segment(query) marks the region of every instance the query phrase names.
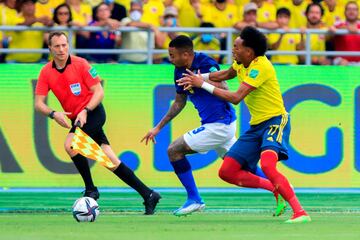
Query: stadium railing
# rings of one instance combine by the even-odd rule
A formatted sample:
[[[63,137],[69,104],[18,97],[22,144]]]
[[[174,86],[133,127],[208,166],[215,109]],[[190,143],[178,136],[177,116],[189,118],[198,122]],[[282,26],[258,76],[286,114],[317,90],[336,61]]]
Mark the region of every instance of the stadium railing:
[[[151,36],[151,29],[142,29],[134,27],[122,27],[114,31],[123,32],[129,32],[144,31],[148,33],[148,37],[147,50],[125,49],[77,49],[71,46],[71,50],[73,53],[86,54],[119,54],[140,53],[148,55],[147,64],[152,64],[153,54],[158,54],[167,53],[167,49],[154,49],[154,40]],[[239,31],[233,28],[194,28],[172,27],[159,27],[159,31],[164,32],[174,32],[197,33],[226,33],[226,50],[220,50],[218,51],[210,50],[201,51],[208,54],[221,54],[226,56],[227,64],[231,64],[232,58],[232,53],[233,35],[239,33]],[[267,55],[305,55],[305,65],[311,65],[311,58],[313,55],[332,56],[360,56],[360,52],[356,51],[311,51],[310,48],[311,44],[310,39],[310,34],[330,34],[328,30],[312,29],[308,29],[304,31],[306,36],[305,50],[299,51],[267,51]],[[93,32],[106,30],[111,32],[108,28],[88,26],[90,27],[39,27],[17,26],[10,26],[0,25],[0,31],[42,31],[46,32],[53,31],[66,31],[69,35],[69,42],[72,43],[72,39],[76,31],[86,31]],[[0,53],[47,53],[49,49],[28,49],[0,48]],[[264,33],[285,33],[285,31],[281,29],[275,30],[271,30],[259,29]],[[331,34],[340,35],[350,34],[348,30],[340,29]],[[299,29],[292,29],[286,32],[287,33],[301,33]],[[354,34],[360,34],[359,32]]]

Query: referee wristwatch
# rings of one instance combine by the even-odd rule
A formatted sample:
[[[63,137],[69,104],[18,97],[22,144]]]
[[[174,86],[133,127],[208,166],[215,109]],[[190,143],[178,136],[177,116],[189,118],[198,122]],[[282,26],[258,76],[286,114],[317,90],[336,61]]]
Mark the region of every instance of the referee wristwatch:
[[[54,112],[54,110],[50,112],[48,116],[49,118],[54,119],[55,110]]]
[[[87,107],[85,107],[84,110],[86,110],[87,114],[91,112],[91,111],[92,110]]]

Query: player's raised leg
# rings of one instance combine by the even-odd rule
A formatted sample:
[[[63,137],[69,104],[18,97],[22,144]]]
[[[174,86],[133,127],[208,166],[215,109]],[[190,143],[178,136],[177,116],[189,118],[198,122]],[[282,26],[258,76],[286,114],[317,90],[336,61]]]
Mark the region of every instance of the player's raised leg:
[[[174,212],[174,215],[181,216],[191,214],[192,212],[202,210],[205,206],[205,205],[201,198],[196,185],[195,180],[193,176],[191,166],[188,160],[185,155],[192,153],[196,153],[185,143],[183,136],[181,136],[172,143],[170,145],[168,148],[168,156],[170,160],[176,174],[182,184],[185,188],[187,193],[187,199],[183,206],[182,206]]]
[[[294,191],[286,177],[279,172],[276,167],[279,157],[276,151],[269,149],[265,149],[261,154],[261,166],[264,172],[269,179],[276,188],[281,195],[290,205],[294,213],[291,219],[288,220],[287,223],[291,223],[310,222],[311,220],[310,216],[306,212],[301,205],[297,197],[296,196]]]
[[[161,198],[160,194],[146,186],[135,174],[131,169],[127,167],[125,163],[120,161],[112,149],[109,144],[102,144],[101,147],[105,153],[113,163],[116,166],[112,169],[108,169],[110,170],[123,181],[135,190],[141,195],[144,200],[145,212],[146,215],[150,215],[154,214],[156,206]]]

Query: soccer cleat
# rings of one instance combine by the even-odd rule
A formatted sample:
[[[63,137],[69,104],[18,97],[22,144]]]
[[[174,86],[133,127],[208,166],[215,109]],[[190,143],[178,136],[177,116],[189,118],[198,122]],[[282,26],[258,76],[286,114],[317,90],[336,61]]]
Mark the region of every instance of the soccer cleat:
[[[84,192],[83,196],[86,197],[90,197],[94,199],[95,200],[99,199],[100,195],[98,190],[97,187],[95,187],[91,189],[86,189]]]
[[[186,216],[192,213],[197,211],[201,211],[205,208],[205,204],[202,200],[198,201],[192,200],[193,199],[188,199],[183,206],[173,212],[174,215],[177,216]]]
[[[289,224],[296,223],[302,223],[311,222],[311,219],[309,215],[303,210],[304,211],[302,211],[298,213],[294,213],[294,214],[291,219],[290,219],[284,222],[287,223],[291,223]]]
[[[274,194],[274,195],[276,199],[277,207],[276,205],[275,214],[274,212],[273,216],[278,216],[282,215],[285,211],[287,206],[286,203],[286,202],[281,195],[277,192],[275,193]]]
[[[145,207],[145,215],[153,215],[155,211],[155,209],[158,203],[161,198],[161,195],[158,193],[154,191],[152,191],[148,199],[146,199],[143,203]]]

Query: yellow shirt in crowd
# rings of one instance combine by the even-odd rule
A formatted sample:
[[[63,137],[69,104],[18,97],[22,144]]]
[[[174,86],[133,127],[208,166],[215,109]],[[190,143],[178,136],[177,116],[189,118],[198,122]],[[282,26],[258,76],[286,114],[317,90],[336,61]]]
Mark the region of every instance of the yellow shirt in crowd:
[[[234,24],[238,21],[239,21],[239,15],[237,6],[234,4],[230,4],[228,3],[223,11],[220,10],[216,8],[214,4],[205,4],[201,6],[201,12],[203,16],[203,21],[205,22],[209,22],[213,23],[215,27],[224,28],[229,27],[233,27]]]
[[[9,48],[12,49],[22,48],[41,49],[43,45],[44,36],[42,31],[19,31],[15,32],[9,32],[8,36],[10,39],[9,44]],[[10,53],[6,55],[6,61],[14,61],[24,63],[30,63],[37,62],[41,59],[42,55],[41,53]],[[36,23],[31,26],[44,26],[40,23]],[[22,23],[25,19],[20,18]]]
[[[143,14],[141,20],[143,22],[151,24],[157,27],[159,27],[161,24],[161,20],[163,16],[165,8],[162,1],[160,0],[149,0],[148,2],[143,5]]]
[[[194,9],[190,3],[190,1],[188,0],[175,0],[173,3],[174,6],[178,9],[179,15],[178,17],[180,24],[181,27],[199,27],[200,25],[200,20],[197,16]]]
[[[91,5],[90,5],[86,3],[81,3],[79,12],[77,11],[71,6],[70,7],[72,15],[73,21],[85,26],[87,26],[91,20],[92,18],[92,10]]]
[[[280,51],[294,51],[298,50],[296,48],[299,43],[300,43],[301,39],[301,34],[288,33],[284,34],[278,49],[275,50]],[[274,55],[270,58],[273,63],[284,64],[297,64],[299,61],[298,56],[294,55]],[[274,44],[275,43],[279,40],[280,36],[280,34],[274,33],[268,35],[268,40],[270,44]]]
[[[55,8],[61,4],[65,3],[65,1],[63,0],[48,0],[47,3],[43,4],[38,1],[36,2],[35,7],[35,13],[36,17],[41,17],[46,16],[50,18],[51,20],[53,17],[53,13]]]
[[[257,22],[261,23],[268,22],[272,22],[276,21],[276,8],[274,4],[267,2],[263,2],[263,5],[257,11]]]

